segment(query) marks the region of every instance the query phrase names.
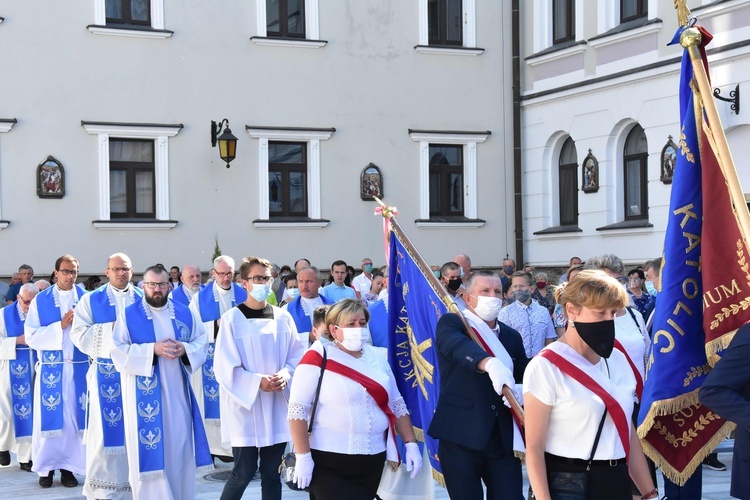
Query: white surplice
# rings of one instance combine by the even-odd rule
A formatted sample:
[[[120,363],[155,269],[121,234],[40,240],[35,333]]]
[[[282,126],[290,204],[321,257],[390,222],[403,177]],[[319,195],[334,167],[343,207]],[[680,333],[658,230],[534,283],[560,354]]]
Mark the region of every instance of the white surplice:
[[[40,402],[40,384],[35,384],[32,446],[33,470],[43,477],[55,469],[64,469],[81,475],[85,475],[85,448],[82,442],[82,425],[79,426],[77,415],[77,406],[79,402],[76,394],[72,359],[75,347],[70,338],[71,325],[62,330],[61,320],[41,327],[37,307],[37,295],[31,302],[24,327],[25,336],[27,344],[36,351],[53,350],[62,350],[64,362],[62,375],[64,391],[62,395],[63,407],[63,425],[62,434],[58,436],[42,437],[41,426],[41,412],[46,410]],[[75,287],[67,291],[57,289],[61,317],[74,307],[77,297]],[[42,365],[38,360],[36,368],[38,373]]]
[[[214,371],[220,385],[221,433],[223,441],[234,447],[263,447],[289,441],[291,437],[287,417],[287,405],[291,377],[304,352],[304,346],[299,342],[295,324],[291,314],[273,305],[274,319],[247,319],[238,308],[233,308],[223,315],[216,345]],[[265,392],[260,389],[260,383],[264,375],[271,375],[279,372],[288,381],[284,391]]]
[[[188,386],[182,370],[182,358],[169,359],[165,357],[158,357],[162,405],[165,468],[163,477],[144,480],[139,480],[139,470],[136,389],[136,376],[153,376],[154,343],[133,344],[124,316],[120,315],[113,333],[114,348],[110,355],[117,369],[121,372],[126,444],[128,451],[129,479],[135,499],[177,500],[194,498],[196,473],[191,409],[188,397]],[[183,342],[190,364],[185,366],[189,374],[200,370],[207,352],[207,339],[203,324],[194,314],[190,342]],[[159,309],[148,306],[152,315],[156,341],[175,337],[168,306]]]
[[[132,498],[128,481],[128,465],[126,453],[110,454],[105,453],[99,394],[99,385],[97,381],[98,366],[97,357],[108,358],[113,347],[112,336],[115,322],[95,324],[90,302],[91,294],[85,294],[76,306],[70,337],[72,341],[80,350],[91,358],[92,362],[87,373],[87,382],[89,403],[88,416],[88,428],[84,433],[84,443],[86,447],[86,477],[82,494],[88,498],[105,499],[123,499]],[[133,302],[133,292],[129,289],[121,291],[108,284],[110,295],[113,299],[118,317],[126,307]]]
[[[215,420],[206,420],[204,406],[204,387],[202,370],[196,370],[191,375],[191,382],[204,424],[211,454],[219,456],[232,456],[232,451],[229,446],[225,446],[222,441],[220,423]],[[232,287],[228,290],[223,289],[215,282],[209,287],[214,287],[219,298],[219,308],[221,316],[232,307]],[[214,320],[203,322],[207,337],[207,342],[209,346],[215,343]],[[189,306],[194,315],[202,321],[200,312],[199,299],[199,292],[192,296]]]
[[[19,442],[15,439],[14,417],[12,402],[10,372],[10,361],[15,361],[20,354],[28,357],[28,363],[33,374],[33,358],[31,349],[24,351],[16,351],[16,337],[8,337],[5,325],[5,317],[2,310],[0,310],[0,451],[12,451],[16,453],[19,463],[28,463],[31,459],[31,452],[32,444],[30,438]],[[19,302],[6,306],[16,308],[22,320],[26,315],[22,312]]]

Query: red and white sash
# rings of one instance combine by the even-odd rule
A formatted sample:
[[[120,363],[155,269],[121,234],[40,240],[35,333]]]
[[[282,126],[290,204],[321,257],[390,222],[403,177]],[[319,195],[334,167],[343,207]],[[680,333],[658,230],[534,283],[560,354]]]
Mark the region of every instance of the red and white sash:
[[[327,349],[326,370],[346,377],[362,385],[380,409],[388,417],[389,427],[386,442],[386,459],[400,465],[401,461],[396,444],[395,422],[396,418],[388,404],[391,398],[387,390],[379,380],[386,380],[389,375],[336,348]],[[320,367],[322,363],[322,355],[313,346],[304,355],[299,364]]]
[[[468,310],[463,310],[461,313],[466,319],[469,325],[477,336],[484,350],[492,356],[497,358],[513,373],[514,367],[512,359],[498,338],[485,322],[475,314]],[[514,423],[514,430],[513,449],[517,452],[525,453],[525,436],[523,432],[523,427],[515,413],[511,411]]]
[[[589,375],[582,370],[567,359],[550,348],[546,348],[538,354],[552,363],[564,373],[572,378],[601,398],[605,405],[615,425],[617,432],[626,455],[627,460],[629,456],[630,446],[630,416],[626,414],[622,407],[617,401],[614,396]]]
[[[619,341],[620,340],[615,339],[614,344],[614,348],[623,353],[633,372],[636,382],[636,395],[640,403],[642,395],[643,390],[644,382],[640,372],[635,364],[624,347]]]

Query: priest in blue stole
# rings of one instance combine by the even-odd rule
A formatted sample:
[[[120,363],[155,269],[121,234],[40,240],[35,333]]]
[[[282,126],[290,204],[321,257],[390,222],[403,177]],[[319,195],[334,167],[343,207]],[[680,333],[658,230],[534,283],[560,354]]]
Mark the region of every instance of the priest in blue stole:
[[[75,347],[70,337],[75,305],[86,292],[75,285],[78,269],[78,261],[72,256],[67,254],[58,258],[55,264],[56,284],[39,293],[31,303],[24,327],[26,342],[37,354],[37,382],[34,389],[34,407],[32,448],[33,470],[39,474],[39,484],[44,488],[51,487],[55,469],[61,469],[61,484],[68,487],[78,486],[78,480],[73,474],[85,475],[85,453],[82,438],[87,404],[86,391],[86,373],[89,364],[88,357]]]
[[[144,298],[127,307],[117,320],[113,334],[114,347],[110,354],[116,368],[121,374],[126,443],[129,469],[129,479],[134,499],[195,499],[196,471],[212,468],[212,459],[195,397],[189,382],[189,374],[200,370],[207,354],[207,337],[202,323],[187,307],[168,299],[168,273],[160,266],[151,266],[144,273]]]
[[[205,286],[201,284],[202,276],[200,269],[194,265],[187,265],[183,267],[181,275],[181,283],[172,290],[169,295],[169,298],[176,302],[180,302],[184,305],[188,306],[193,298]]]
[[[83,490],[84,497],[95,499],[128,499],[132,497],[128,480],[128,465],[125,444],[121,377],[109,357],[113,346],[112,333],[117,318],[127,306],[141,299],[143,291],[132,284],[133,270],[130,258],[121,252],[108,257],[105,273],[109,282],[81,298],[75,309],[71,335],[72,342],[92,360],[87,375],[89,410],[84,438],[86,449],[86,477]]]
[[[212,455],[216,456],[226,462],[233,460],[231,447],[222,445],[220,425],[219,385],[214,374],[214,356],[216,336],[218,333],[221,315],[246,300],[247,292],[238,284],[234,282],[235,260],[229,256],[221,255],[214,260],[212,272],[214,282],[204,288],[191,299],[190,308],[203,324],[207,334],[208,351],[206,361],[202,369],[193,373],[191,380],[204,421]]]
[[[27,283],[20,288],[16,296],[17,300],[0,311],[0,465],[10,465],[10,450],[14,451],[22,470],[31,471],[32,431],[32,393],[34,369],[33,352],[25,343],[24,326],[26,316],[31,302],[39,291],[33,283]]]
[[[298,335],[300,341],[306,349],[315,339],[310,337],[312,330],[312,317],[314,309],[321,305],[328,305],[333,304],[333,300],[327,298],[319,294],[320,278],[319,271],[314,267],[306,267],[297,272],[297,279],[299,294],[295,299],[283,306],[291,315],[294,320]]]

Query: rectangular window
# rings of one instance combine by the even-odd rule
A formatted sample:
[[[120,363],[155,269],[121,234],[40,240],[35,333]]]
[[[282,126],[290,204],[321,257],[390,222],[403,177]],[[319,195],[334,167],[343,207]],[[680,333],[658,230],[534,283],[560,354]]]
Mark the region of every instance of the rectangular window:
[[[150,0],[106,0],[105,5],[106,24],[119,24],[145,26],[151,26],[150,4]]]
[[[307,147],[305,142],[268,142],[268,164],[269,174],[268,178],[269,200],[269,217],[308,217],[307,196]]]
[[[305,21],[304,10],[305,12],[304,0],[266,0],[266,34],[271,37],[292,38],[305,38]]]
[[[463,21],[462,23],[463,11],[462,0],[428,0],[428,39],[429,45],[452,45],[463,46]]]
[[[623,23],[648,16],[648,0],[620,0],[620,22]]]
[[[110,218],[115,219],[152,219],[156,218],[155,209],[155,177],[154,144],[153,140],[132,140],[110,139],[109,144],[110,163],[109,167],[110,179]]]
[[[575,0],[553,0],[552,4],[553,28],[553,44],[557,44],[574,40],[575,38]]]
[[[431,144],[429,148],[429,193],[430,216],[464,216],[463,195],[463,145],[435,145]]]
[[[647,189],[645,184],[646,178],[646,157],[625,160],[625,220],[638,219],[648,219],[647,204]]]

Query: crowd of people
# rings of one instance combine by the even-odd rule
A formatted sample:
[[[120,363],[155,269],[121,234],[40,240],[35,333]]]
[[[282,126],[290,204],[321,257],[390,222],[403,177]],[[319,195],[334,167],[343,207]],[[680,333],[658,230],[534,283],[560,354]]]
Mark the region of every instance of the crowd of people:
[[[258,470],[264,499],[282,498],[279,465],[286,450],[293,449],[296,460],[293,481],[313,498],[398,498],[398,489],[428,470],[405,403],[382,348],[388,348],[383,326],[388,320],[388,267],[375,268],[372,259],[362,259],[360,275],[342,259],[332,262],[327,285],[318,269],[306,259],[281,267],[259,257],[246,257],[238,268],[230,255],[217,256],[205,284],[199,266],[149,266],[138,283],[130,257],[118,252],[107,259],[104,284],[78,282],[78,259],[67,254],[58,258],[49,280],[34,280],[33,268],[23,264],[10,287],[0,287],[6,305],[0,312],[0,466],[10,465],[12,450],[22,470],[36,472],[40,487],[50,488],[59,469],[61,485],[72,488],[85,475],[83,494],[88,498],[194,498],[196,473],[220,460],[234,465],[220,498],[239,499]],[[441,391],[427,434],[439,440],[438,454],[448,494],[455,499],[498,498],[524,498],[521,463],[514,452],[525,449],[503,388],[507,387],[526,408],[525,445],[531,494],[540,500],[559,498],[580,473],[586,475],[584,498],[658,498],[654,468],[644,455],[634,427],[651,339],[650,324],[659,287],[660,258],[628,270],[614,254],[572,260],[554,288],[549,275],[505,258],[501,271],[473,270],[469,256],[461,254],[431,269],[462,314],[444,314],[438,321],[435,336]],[[679,487],[665,479],[668,498],[700,498]]]

